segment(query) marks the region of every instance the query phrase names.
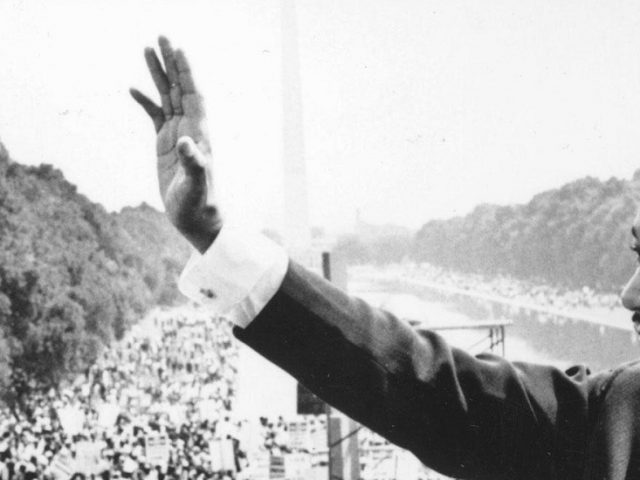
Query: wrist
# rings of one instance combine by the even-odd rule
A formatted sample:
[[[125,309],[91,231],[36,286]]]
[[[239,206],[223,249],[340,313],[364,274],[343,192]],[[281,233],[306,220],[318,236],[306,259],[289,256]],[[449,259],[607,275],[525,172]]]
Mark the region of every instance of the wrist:
[[[189,233],[181,232],[183,235],[200,254],[204,254],[208,250],[215,240],[219,233],[219,229],[217,230],[212,230],[200,231],[196,233]]]
[[[187,225],[176,225],[177,229],[192,245],[192,246],[202,254],[206,252],[218,236],[222,227],[222,221],[216,211],[212,216],[210,211],[210,215],[206,215],[196,221],[191,222]]]

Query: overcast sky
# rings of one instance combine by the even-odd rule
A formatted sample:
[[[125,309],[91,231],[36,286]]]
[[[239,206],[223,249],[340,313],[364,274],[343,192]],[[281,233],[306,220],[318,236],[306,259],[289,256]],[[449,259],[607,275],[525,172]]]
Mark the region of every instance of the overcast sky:
[[[430,218],[464,214],[477,204],[525,202],[534,194],[586,175],[629,177],[640,165],[640,9],[637,2],[576,0],[467,1],[385,0],[302,0],[297,2],[306,149],[312,224],[335,228],[349,228],[359,208],[365,220],[418,226]],[[126,92],[133,85],[153,93],[141,53],[162,32],[186,50],[207,100],[219,184],[226,213],[268,226],[282,216],[280,0],[135,1],[1,1],[0,6],[0,137],[17,161],[28,164],[52,163],[82,192],[111,210],[145,201],[160,208],[155,179],[153,128]]]

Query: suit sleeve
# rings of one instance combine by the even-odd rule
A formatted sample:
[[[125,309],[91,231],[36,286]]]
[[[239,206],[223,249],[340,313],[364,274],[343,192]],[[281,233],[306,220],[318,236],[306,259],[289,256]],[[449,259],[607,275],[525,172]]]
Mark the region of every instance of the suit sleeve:
[[[582,466],[588,428],[589,378],[584,367],[564,372],[550,367],[513,363],[492,355],[474,357],[449,345],[436,333],[420,334],[387,312],[372,308],[362,301],[348,296],[321,278],[291,261],[281,286],[254,320],[244,328],[236,327],[234,331],[238,338],[289,373],[327,402],[396,444],[411,451],[427,466],[455,478],[573,478]]]

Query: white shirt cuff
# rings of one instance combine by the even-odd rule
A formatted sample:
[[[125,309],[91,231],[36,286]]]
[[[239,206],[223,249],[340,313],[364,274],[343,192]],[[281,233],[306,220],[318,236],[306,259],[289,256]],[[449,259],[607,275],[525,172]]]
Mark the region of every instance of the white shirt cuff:
[[[215,314],[228,316],[234,324],[244,328],[254,319],[275,294],[282,282],[288,267],[288,257],[283,248],[263,235],[225,225],[209,249],[202,255],[198,252],[193,253],[181,275],[178,285],[181,292],[194,301],[210,307]]]

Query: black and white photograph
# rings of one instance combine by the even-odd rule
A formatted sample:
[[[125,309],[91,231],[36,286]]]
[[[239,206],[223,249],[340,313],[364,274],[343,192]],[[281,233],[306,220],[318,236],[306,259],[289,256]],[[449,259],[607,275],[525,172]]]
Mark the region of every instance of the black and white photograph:
[[[0,363],[0,480],[640,480],[640,4],[631,1],[563,0],[369,0],[0,0]]]

